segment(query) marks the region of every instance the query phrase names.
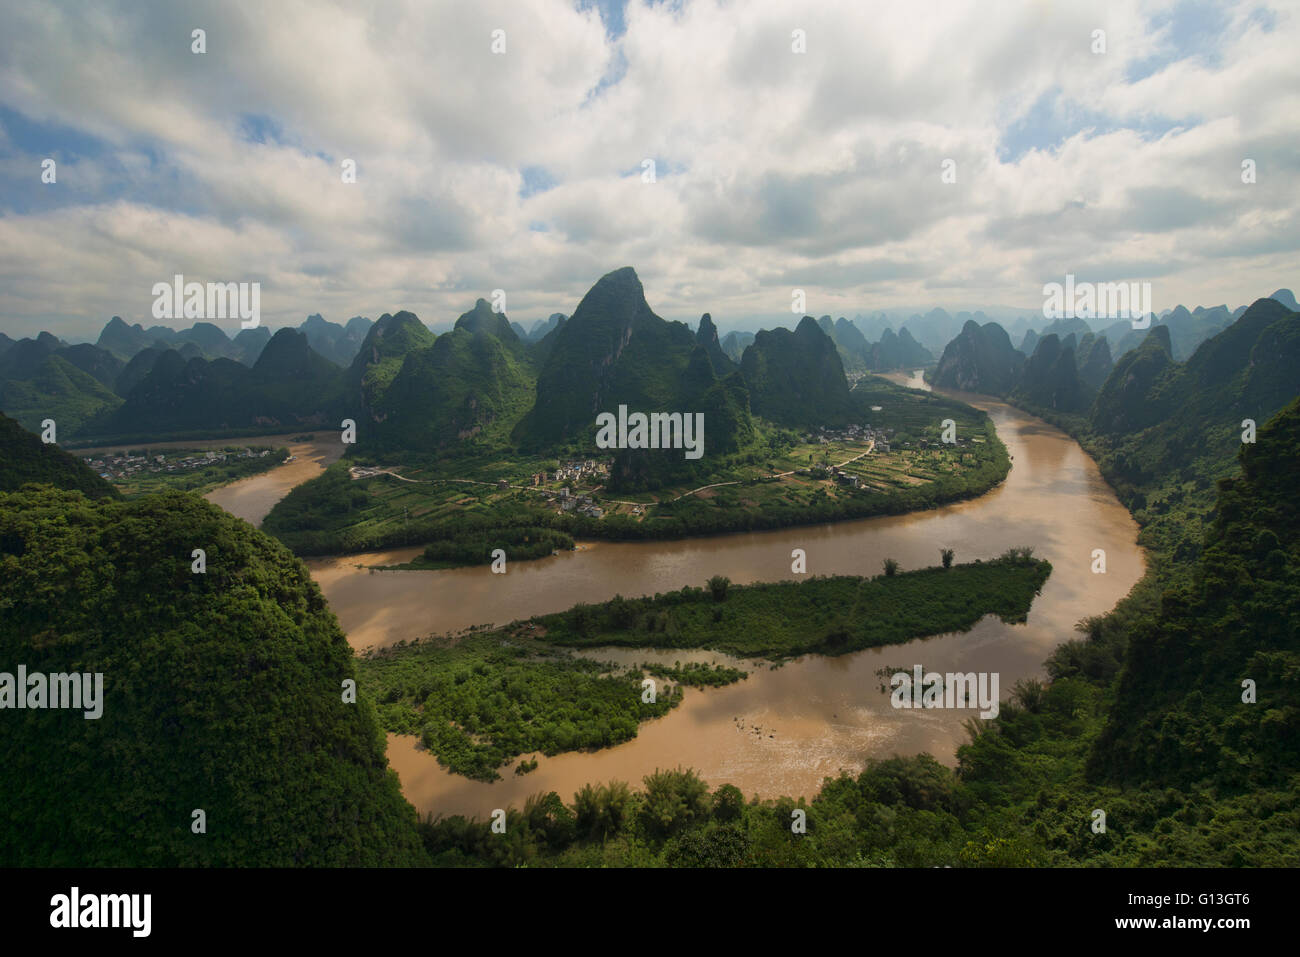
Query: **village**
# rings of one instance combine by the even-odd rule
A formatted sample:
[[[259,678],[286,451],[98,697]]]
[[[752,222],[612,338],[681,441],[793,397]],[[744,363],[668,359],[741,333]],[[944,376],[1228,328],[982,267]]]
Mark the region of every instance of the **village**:
[[[602,518],[605,510],[596,505],[591,494],[573,491],[580,485],[585,484],[599,487],[608,479],[612,460],[599,461],[586,459],[558,463],[556,470],[535,472],[531,478],[531,486],[540,490],[563,512],[572,512],[590,518]],[[564,483],[557,489],[545,488],[547,482]],[[499,488],[510,487],[503,478],[498,483]]]
[[[802,438],[806,444],[830,444],[836,442],[854,443],[873,442],[875,450],[884,453],[890,452],[889,436],[895,433],[893,429],[874,429],[869,423],[862,426],[853,423],[842,429],[831,429],[819,428],[815,433],[806,435]]]
[[[83,457],[87,465],[93,469],[104,479],[120,481],[134,476],[183,472],[236,460],[263,458],[271,454],[269,449],[246,448],[237,449],[213,450],[197,450],[175,449],[169,454],[137,454],[126,452]]]
[[[608,486],[616,460],[597,456],[534,461],[518,471],[462,477],[425,477],[418,469],[406,476],[398,466],[352,465],[347,470],[353,481],[388,476],[398,483],[378,494],[398,497],[404,516],[416,517],[444,507],[468,507],[480,502],[490,508],[520,495],[556,514],[605,521],[619,515],[640,522],[659,505],[668,505],[688,499],[704,501],[721,497],[727,508],[760,509],[768,502],[799,506],[813,490],[837,486],[847,494],[886,494],[930,481],[939,473],[960,466],[928,454],[982,442],[984,438],[955,438],[955,443],[943,444],[938,437],[920,438],[900,424],[902,431],[866,422],[814,428],[790,435],[794,445],[775,450],[767,460],[753,460],[727,474],[706,478],[697,488],[686,485],[647,492],[611,493]],[[434,491],[428,500],[417,486],[479,486],[492,492],[462,495]]]

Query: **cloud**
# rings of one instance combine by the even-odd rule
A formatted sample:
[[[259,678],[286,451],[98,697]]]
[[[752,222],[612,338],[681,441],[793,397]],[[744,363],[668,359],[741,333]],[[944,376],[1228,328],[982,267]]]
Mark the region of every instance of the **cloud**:
[[[260,280],[269,324],[296,324],[311,311],[336,319],[408,308],[435,326],[449,324],[480,295],[505,288],[511,316],[523,322],[571,310],[591,283],[609,269],[634,264],[657,312],[678,319],[708,311],[727,326],[788,311],[790,287],[805,287],[818,313],[850,314],[906,304],[986,301],[1035,306],[1043,283],[1087,268],[1103,279],[1159,279],[1156,306],[1246,301],[1296,281],[1300,109],[1299,14],[1294,3],[1213,6],[1184,2],[1116,2],[1097,10],[1081,4],[949,2],[937,5],[785,2],[489,0],[471,4],[305,2],[148,2],[20,4],[6,0],[0,58],[0,331],[93,338],[109,315],[147,319],[149,286],[180,271],[204,280]],[[41,158],[58,158],[58,183],[40,183]],[[1258,183],[1241,183],[1241,162],[1256,161]],[[207,53],[191,53],[191,32],[206,30]],[[357,183],[342,182],[344,159],[356,163]],[[807,53],[791,52],[793,30],[806,36]],[[655,182],[640,177],[645,158],[656,160]],[[1094,30],[1106,31],[1106,52],[1093,53]],[[955,162],[956,182],[941,180],[944,160]],[[504,31],[505,53],[492,52],[495,30]]]

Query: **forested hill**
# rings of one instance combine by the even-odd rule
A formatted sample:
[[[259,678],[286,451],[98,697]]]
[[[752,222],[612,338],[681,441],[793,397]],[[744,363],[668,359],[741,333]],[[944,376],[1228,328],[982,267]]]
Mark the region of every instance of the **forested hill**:
[[[859,413],[852,400],[840,357],[834,343],[811,316],[801,319],[793,332],[782,327],[758,332],[754,341],[742,354],[741,365],[754,413],[785,425],[808,427],[820,425],[839,426],[854,420]]]
[[[1185,576],[1209,530],[1206,521],[1215,500],[1215,482],[1235,472],[1237,453],[1247,433],[1269,419],[1300,393],[1300,315],[1267,298],[1255,302],[1235,323],[1202,344],[1185,363],[1171,358],[1168,333],[1163,327],[1152,328],[1141,347],[1123,355],[1100,392],[1089,417],[1057,417],[1030,407],[1073,433],[1097,461],[1105,478],[1143,526],[1142,543],[1154,552],[1155,571],[1164,583]]]
[[[0,491],[14,491],[29,483],[49,484],[58,488],[80,491],[92,499],[120,497],[118,491],[77,458],[52,443],[44,443],[39,437],[23,428],[18,422],[0,413]]]
[[[555,338],[539,370],[534,405],[513,432],[518,443],[537,446],[594,430],[595,415],[625,404],[635,410],[680,410],[685,378],[697,338],[684,323],[662,320],[648,305],[641,282],[630,266],[606,274],[587,292],[569,320],[554,331]]]
[[[1241,475],[1220,482],[1217,515],[1190,581],[1164,593],[1156,619],[1139,624],[1129,637],[1127,665],[1114,708],[1093,757],[1094,769],[1119,779],[1185,787],[1211,785],[1232,791],[1282,786],[1300,770],[1300,509],[1295,498],[1295,480],[1300,471],[1300,400],[1296,400],[1258,431],[1257,442],[1240,447]],[[1243,681],[1254,682],[1254,702],[1244,702]]]
[[[412,865],[420,861],[415,812],[402,798],[368,702],[346,703],[344,682],[354,677],[353,655],[338,625],[303,565],[278,543],[194,495],[171,492],[127,502],[88,499],[78,493],[45,488],[0,494],[0,670],[10,673],[102,673],[102,716],[88,720],[81,709],[5,710],[0,756],[0,866],[317,866]],[[206,550],[206,572],[194,573],[192,552]],[[206,833],[195,833],[195,809],[203,810]]]
[[[272,337],[251,369],[231,359],[185,358],[174,349],[162,353],[114,412],[87,423],[82,431],[85,435],[158,438],[175,434],[284,429],[338,424],[344,409],[344,371],[314,352],[304,334],[291,329],[281,329]]]
[[[948,344],[930,378],[939,387],[1001,396],[1011,392],[1019,382],[1026,356],[1014,349],[1005,330],[995,322],[988,322],[981,326],[973,320],[968,320],[959,335]]]

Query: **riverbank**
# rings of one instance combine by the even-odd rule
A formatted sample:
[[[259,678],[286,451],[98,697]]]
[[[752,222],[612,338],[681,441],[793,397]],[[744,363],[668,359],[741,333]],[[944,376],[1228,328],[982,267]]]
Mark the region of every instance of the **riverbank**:
[[[798,437],[787,429],[772,432],[772,445],[723,457],[714,464],[706,482],[642,493],[608,491],[595,471],[582,471],[582,480],[547,472],[541,460],[502,456],[489,462],[461,462],[453,474],[447,467],[409,463],[404,476],[386,469],[337,466],[285,496],[266,519],[264,528],[302,557],[351,554],[432,542],[437,564],[480,564],[500,547],[510,557],[513,543],[537,529],[579,539],[617,542],[662,541],[809,526],[918,511],[980,497],[1006,479],[1011,463],[988,414],[967,404],[877,379],[862,391],[864,426]]]
[[[573,752],[542,758],[536,770],[488,784],[449,773],[411,736],[389,735],[388,755],[408,799],[421,811],[488,816],[493,808],[521,805],[533,792],[553,790],[567,797],[591,781],[638,781],[656,767],[692,766],[714,785],[730,781],[750,795],[814,794],[825,776],[860,767],[867,758],[928,752],[950,766],[966,736],[961,712],[901,712],[890,707],[876,672],[887,666],[924,665],[928,671],[998,671],[1005,694],[1019,679],[1043,677],[1043,662],[1056,646],[1076,635],[1075,622],[1109,611],[1142,576],[1145,567],[1135,524],[1089,458],[1065,433],[1002,402],[961,396],[988,413],[1013,462],[1006,480],[981,497],[915,513],[745,534],[640,543],[579,540],[574,551],[508,566],[507,575],[493,574],[486,565],[441,571],[374,571],[369,565],[397,565],[420,555],[422,547],[310,559],[306,563],[355,649],[379,648],[433,634],[557,613],[578,605],[697,587],[716,574],[740,584],[791,579],[794,550],[802,551],[808,575],[877,575],[885,558],[895,558],[905,570],[933,566],[941,548],[954,548],[958,563],[995,558],[1009,548],[1028,544],[1055,569],[1021,624],[983,618],[971,631],[833,657],[804,655],[775,670],[755,669],[745,681],[688,694],[669,714],[640,726],[636,739],[596,752]],[[717,652],[606,647],[581,653],[624,663],[720,662],[749,671],[744,663]],[[283,468],[249,481],[266,486],[250,500],[264,509],[288,492]],[[1107,551],[1107,573],[1093,574],[1091,554],[1096,547]]]
[[[902,644],[940,632],[966,632],[987,614],[1006,622],[1022,621],[1052,569],[1020,551],[992,561],[861,578],[846,576],[735,587],[717,577],[704,588],[687,588],[663,596],[587,605],[498,629],[390,647],[358,659],[357,672],[363,692],[375,702],[382,727],[392,734],[415,734],[449,771],[484,782],[498,779],[497,768],[532,750],[545,755],[616,745],[637,736],[638,724],[661,716],[681,701],[680,684],[724,687],[747,675],[742,669],[702,662],[631,664],[586,656],[592,648],[701,649],[776,661],[810,653],[837,657],[864,648]],[[647,674],[667,679],[661,689],[645,691]],[[582,656],[567,653],[564,648],[584,649]]]
[[[421,811],[488,816],[493,808],[522,805],[528,795],[552,789],[567,797],[591,781],[637,781],[657,767],[694,766],[710,784],[734,783],[748,795],[815,794],[826,776],[861,767],[868,758],[927,752],[952,766],[957,746],[968,740],[964,712],[900,711],[891,707],[877,674],[881,668],[921,665],[932,671],[997,671],[1005,696],[1018,680],[1043,678],[1043,662],[1057,645],[1076,636],[1075,623],[1110,610],[1142,576],[1145,567],[1135,524],[1081,448],[1062,432],[1001,402],[977,399],[991,416],[1014,461],[1006,481],[983,497],[917,513],[793,529],[668,542],[620,543],[585,540],[571,553],[511,566],[507,575],[494,575],[485,567],[432,572],[373,572],[367,564],[397,564],[421,549],[308,560],[308,565],[355,648],[380,647],[421,636],[557,613],[576,605],[697,587],[716,574],[739,584],[792,579],[793,550],[803,551],[809,575],[878,575],[884,558],[895,558],[905,570],[936,565],[940,548],[954,548],[958,562],[995,558],[1009,548],[1028,544],[1055,569],[1021,624],[986,616],[969,631],[837,656],[804,655],[772,671],[717,652],[682,649],[583,648],[582,655],[628,663],[717,662],[752,671],[745,681],[688,695],[669,714],[640,726],[636,738],[613,747],[541,758],[538,769],[518,777],[505,765],[502,780],[489,784],[450,773],[413,736],[390,734],[388,753],[409,800]],[[1108,572],[1094,575],[1090,566],[1095,547],[1107,551]]]
[[[204,498],[254,525],[259,525],[275,504],[294,488],[318,476],[330,465],[341,457],[344,447],[335,434],[314,435],[308,439],[288,442],[291,460],[267,472],[221,486],[205,494]]]

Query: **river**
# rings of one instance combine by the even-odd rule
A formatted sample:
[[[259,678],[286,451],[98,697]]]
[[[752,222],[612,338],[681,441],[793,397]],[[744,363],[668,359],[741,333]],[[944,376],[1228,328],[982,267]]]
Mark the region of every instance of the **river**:
[[[329,465],[341,457],[343,446],[337,434],[326,433],[326,438],[315,437],[310,441],[289,441],[288,447],[293,460],[267,472],[222,486],[206,494],[205,498],[229,512],[255,525],[259,525],[276,503],[294,487],[316,477]],[[286,444],[282,437],[278,444]],[[249,440],[243,444],[257,444]]]
[[[923,665],[927,671],[996,672],[1004,701],[1017,680],[1043,676],[1042,663],[1054,646],[1075,636],[1073,625],[1081,618],[1109,611],[1145,572],[1135,524],[1081,448],[1060,430],[994,399],[954,394],[990,413],[1014,463],[1006,482],[977,499],[923,512],[779,531],[646,543],[583,542],[577,551],[538,561],[512,564],[505,575],[493,575],[487,566],[439,571],[373,571],[367,565],[396,563],[419,549],[314,560],[307,563],[355,649],[488,622],[499,624],[588,602],[702,585],[718,573],[739,584],[791,578],[791,549],[806,550],[808,574],[879,574],[884,558],[897,558],[904,570],[938,564],[940,547],[954,548],[957,562],[994,558],[1010,547],[1028,545],[1053,564],[1053,573],[1022,624],[1008,625],[988,616],[971,630],[833,658],[806,656],[776,669],[741,661],[747,680],[722,689],[686,689],[684,703],[660,719],[641,724],[637,739],[613,748],[541,758],[538,770],[487,784],[449,774],[411,737],[388,736],[388,755],[408,798],[420,811],[488,817],[493,809],[522,803],[533,792],[555,790],[567,801],[582,784],[620,778],[635,785],[655,768],[693,767],[713,786],[730,781],[750,796],[813,795],[825,776],[860,768],[868,758],[927,751],[950,766],[966,734],[962,723],[973,711],[895,710],[876,670]],[[283,468],[208,495],[234,513],[256,521],[303,476]],[[628,661],[665,660],[735,661],[715,652],[611,651],[587,654]],[[1106,573],[1092,572],[1094,549],[1106,551]],[[919,376],[894,378],[918,387]]]

